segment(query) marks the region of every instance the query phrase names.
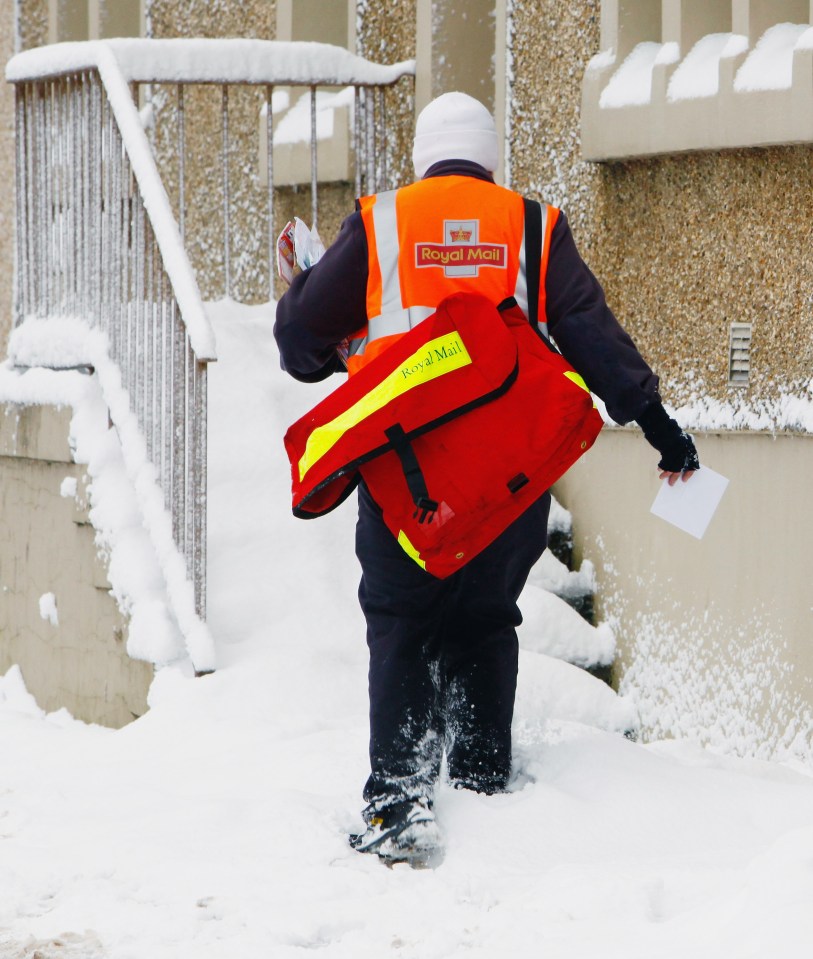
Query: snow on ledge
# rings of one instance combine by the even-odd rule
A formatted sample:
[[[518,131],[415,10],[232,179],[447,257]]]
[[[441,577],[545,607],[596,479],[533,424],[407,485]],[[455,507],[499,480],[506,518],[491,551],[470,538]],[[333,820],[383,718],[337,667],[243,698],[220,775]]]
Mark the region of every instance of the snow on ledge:
[[[787,23],[779,23],[765,32],[738,71],[734,81],[734,91],[739,92],[790,89],[793,84],[793,64],[794,50],[801,39],[809,30],[809,24],[802,25]]]
[[[744,393],[741,397],[735,393],[725,402],[710,398],[701,381],[696,380],[680,391],[686,397],[677,404],[669,407],[669,411],[685,429],[705,431],[724,431],[743,430],[774,433],[787,432],[813,434],[813,378],[806,384],[784,384],[773,398],[761,400],[748,399]]]
[[[600,96],[599,107],[605,109],[648,104],[651,99],[652,77],[654,66],[662,55],[663,44],[648,41],[637,44],[612,77]]]
[[[29,50],[16,55],[6,65],[6,79],[10,82],[26,81],[98,67],[105,50],[113,54],[126,81],[236,83],[259,84],[388,85],[415,73],[415,60],[409,60],[390,65],[372,63],[343,48],[317,42],[289,42],[234,38],[230,39],[127,39],[61,43]]]
[[[166,509],[156,472],[148,457],[144,440],[116,365],[109,359],[107,335],[73,318],[29,319],[14,329],[9,344],[9,360],[0,366],[0,401],[31,405],[38,403],[72,406],[71,438],[75,461],[87,464],[91,481],[91,519],[101,544],[109,554],[109,576],[118,605],[130,617],[127,651],[132,657],[162,664],[176,660],[186,651],[196,671],[215,669],[214,642],[207,626],[196,614],[193,587],[186,574],[186,564],[173,539],[171,517]],[[59,346],[65,326],[70,329],[75,363],[94,367],[95,376],[42,369],[55,355],[65,363]],[[108,411],[116,427],[108,428]],[[35,366],[21,373],[19,367]]]
[[[747,51],[748,47],[748,37],[731,33],[717,33],[704,36],[694,45],[671,77],[667,91],[667,99],[672,102],[680,100],[717,96],[719,92],[720,60],[731,58]]]

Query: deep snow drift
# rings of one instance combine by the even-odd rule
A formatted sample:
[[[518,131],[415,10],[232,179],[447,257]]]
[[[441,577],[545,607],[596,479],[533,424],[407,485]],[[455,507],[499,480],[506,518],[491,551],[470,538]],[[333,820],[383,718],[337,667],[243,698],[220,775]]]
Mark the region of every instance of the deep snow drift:
[[[344,836],[359,823],[360,789],[366,775],[366,654],[363,623],[355,601],[358,572],[353,552],[353,508],[350,502],[326,518],[306,523],[290,517],[288,475],[280,435],[326,390],[289,382],[278,370],[269,309],[246,310],[220,304],[216,312],[219,362],[211,369],[209,621],[221,664],[217,674],[193,681],[181,665],[159,670],[147,715],[120,732],[84,725],[61,713],[44,716],[29,697],[15,668],[0,683],[0,956],[135,959],[285,959],[317,953],[332,959],[447,959],[451,957],[686,958],[807,957],[813,934],[813,776],[784,766],[720,757],[686,742],[638,745],[620,734],[634,721],[629,705],[578,668],[553,657],[567,653],[568,634],[597,654],[611,639],[604,630],[570,634],[559,605],[544,590],[556,570],[538,568],[528,591],[515,730],[517,770],[510,794],[487,798],[440,788],[436,810],[448,844],[444,863],[436,870],[389,869],[348,849]]]

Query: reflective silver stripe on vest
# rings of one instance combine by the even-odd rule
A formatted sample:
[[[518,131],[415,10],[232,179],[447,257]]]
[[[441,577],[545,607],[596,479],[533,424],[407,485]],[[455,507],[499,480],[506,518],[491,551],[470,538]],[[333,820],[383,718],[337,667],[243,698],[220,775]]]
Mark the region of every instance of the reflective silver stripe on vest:
[[[378,260],[382,281],[382,314],[395,313],[403,309],[399,271],[399,246],[396,211],[396,191],[388,191],[377,195],[372,210],[372,214]]]
[[[407,332],[434,313],[436,308],[425,306],[417,306],[405,309],[401,309],[393,313],[382,314],[369,320],[367,330],[367,335],[362,338],[350,341],[348,356],[362,355],[368,343],[386,336]]]
[[[373,224],[378,259],[382,282],[382,312],[377,316],[369,318],[366,337],[351,341],[349,355],[358,356],[363,354],[367,343],[386,336],[405,333],[434,313],[436,308],[427,306],[415,306],[404,309],[402,297],[399,272],[399,248],[396,208],[396,191],[388,191],[376,195],[376,201],[372,208]]]
[[[515,299],[525,315],[529,318],[529,305],[528,300],[525,226],[523,232],[523,237],[519,255],[519,266],[514,294]],[[548,205],[542,201],[539,205],[541,212],[541,238],[543,246],[545,240],[548,212]],[[544,317],[538,317],[537,326],[541,333],[548,339],[548,326]],[[545,277],[540,273],[540,284],[545,283]]]

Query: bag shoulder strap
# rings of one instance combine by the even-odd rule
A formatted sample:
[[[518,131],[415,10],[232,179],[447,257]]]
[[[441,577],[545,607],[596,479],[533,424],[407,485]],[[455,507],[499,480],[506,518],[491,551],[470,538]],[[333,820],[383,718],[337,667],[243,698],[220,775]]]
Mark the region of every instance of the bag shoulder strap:
[[[542,212],[540,204],[536,201],[523,197],[525,217],[524,237],[525,247],[525,262],[529,317],[530,325],[537,330],[540,280],[540,271],[542,251]]]

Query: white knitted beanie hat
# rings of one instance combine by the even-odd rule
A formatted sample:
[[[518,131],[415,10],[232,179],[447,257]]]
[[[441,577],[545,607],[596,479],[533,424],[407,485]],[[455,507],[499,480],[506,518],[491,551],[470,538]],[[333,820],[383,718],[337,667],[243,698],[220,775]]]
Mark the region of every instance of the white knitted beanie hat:
[[[416,178],[421,180],[430,166],[443,159],[460,159],[472,161],[482,166],[489,172],[494,172],[498,165],[498,140],[494,120],[487,108],[475,98],[460,92],[451,92],[442,95],[430,102],[418,116],[413,147],[413,162]]]

